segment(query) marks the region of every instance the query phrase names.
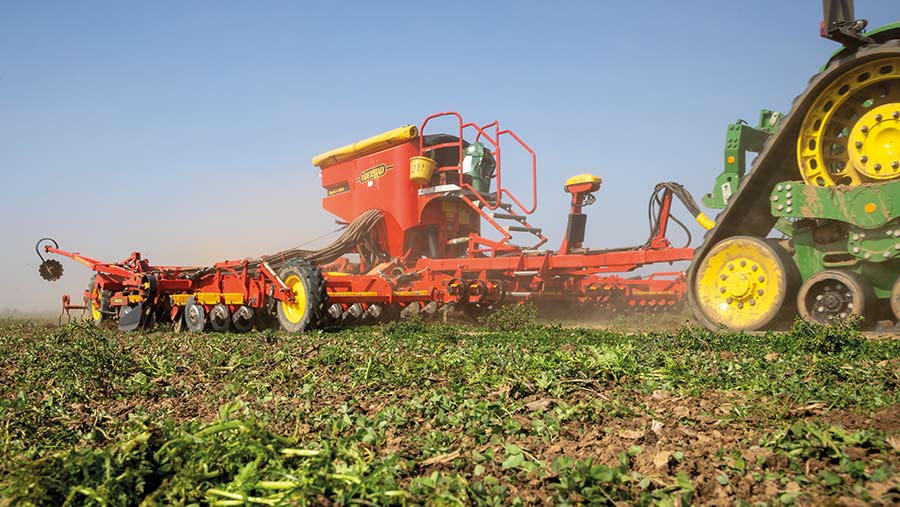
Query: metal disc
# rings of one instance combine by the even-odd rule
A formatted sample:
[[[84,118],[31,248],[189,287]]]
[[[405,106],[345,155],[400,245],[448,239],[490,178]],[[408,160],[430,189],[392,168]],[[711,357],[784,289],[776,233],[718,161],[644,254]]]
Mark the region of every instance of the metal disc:
[[[141,324],[143,313],[143,306],[140,302],[133,306],[128,306],[122,307],[119,316],[118,327],[119,331],[127,332],[137,329]]]
[[[344,310],[342,305],[339,303],[333,303],[328,307],[327,312],[327,316],[330,320],[335,321],[339,320]]]
[[[217,332],[227,332],[230,328],[232,322],[230,309],[225,304],[217,304],[209,311],[209,324],[212,329]]]
[[[48,281],[55,281],[62,277],[63,271],[63,267],[60,262],[54,259],[50,259],[42,262],[39,268],[39,273],[42,278]]]
[[[184,317],[185,324],[188,330],[192,332],[201,332],[205,329],[207,320],[206,316],[206,312],[203,306],[195,303],[195,299],[192,295],[185,304]]]
[[[404,307],[401,311],[400,316],[402,318],[409,318],[413,317],[418,316],[421,311],[421,304],[418,302],[411,302]]]
[[[247,306],[241,306],[232,314],[232,325],[237,332],[244,333],[249,331],[252,329],[254,321],[254,313],[253,309]]]
[[[149,329],[154,327],[156,325],[157,319],[156,309],[151,307],[144,318],[143,323],[144,327]]]

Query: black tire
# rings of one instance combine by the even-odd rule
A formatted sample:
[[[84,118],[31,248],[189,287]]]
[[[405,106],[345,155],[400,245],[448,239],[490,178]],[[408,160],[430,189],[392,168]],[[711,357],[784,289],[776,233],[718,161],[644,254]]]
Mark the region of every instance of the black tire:
[[[278,275],[282,282],[292,288],[300,300],[296,303],[276,302],[276,310],[277,318],[282,329],[292,333],[301,333],[318,326],[325,315],[328,299],[324,278],[320,270],[306,261],[296,260],[289,262],[279,270]]]

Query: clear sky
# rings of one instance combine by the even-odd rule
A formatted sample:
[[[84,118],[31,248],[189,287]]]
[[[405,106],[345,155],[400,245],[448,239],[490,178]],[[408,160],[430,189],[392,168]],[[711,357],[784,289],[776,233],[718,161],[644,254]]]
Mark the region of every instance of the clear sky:
[[[0,2],[0,262],[0,307],[31,311],[57,308],[62,292],[80,294],[91,273],[68,261],[64,278],[52,285],[39,279],[33,243],[44,235],[56,238],[63,247],[105,260],[119,260],[137,248],[156,263],[196,264],[262,254],[301,243],[335,228],[333,218],[320,209],[321,188],[310,158],[320,152],[405,124],[417,124],[432,111],[455,110],[478,123],[497,119],[527,140],[538,152],[540,203],[535,219],[558,245],[565,223],[566,199],[561,186],[566,177],[590,170],[605,179],[596,204],[589,209],[588,244],[599,247],[641,243],[647,235],[646,200],[656,181],[673,180],[685,184],[699,200],[720,171],[726,124],[742,117],[755,124],[760,107],[785,110],[837,45],[818,37],[821,1],[709,1],[411,2]],[[900,19],[896,0],[859,0],[855,11],[876,26]]]

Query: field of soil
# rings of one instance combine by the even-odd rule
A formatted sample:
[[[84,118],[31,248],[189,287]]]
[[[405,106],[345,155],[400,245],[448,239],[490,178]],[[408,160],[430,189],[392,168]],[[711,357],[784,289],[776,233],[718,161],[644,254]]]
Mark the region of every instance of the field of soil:
[[[128,335],[79,323],[61,327],[33,321],[0,319],[0,506],[11,505],[442,505],[897,505],[900,493],[900,340],[864,338],[849,325],[826,328],[797,323],[787,334],[717,334],[689,326],[648,333],[533,323],[533,315],[511,308],[491,316],[479,327],[408,322],[295,335],[269,331],[244,334],[177,334],[168,329]]]

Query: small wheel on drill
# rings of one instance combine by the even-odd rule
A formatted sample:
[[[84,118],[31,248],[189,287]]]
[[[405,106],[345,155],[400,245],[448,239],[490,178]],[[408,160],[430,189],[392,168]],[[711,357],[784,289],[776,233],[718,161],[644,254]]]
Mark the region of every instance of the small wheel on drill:
[[[279,277],[293,294],[293,301],[279,301],[276,305],[276,310],[279,323],[284,330],[293,333],[303,332],[318,325],[327,306],[328,300],[324,278],[319,269],[304,261],[290,261],[278,273]]]
[[[809,322],[824,324],[856,315],[870,320],[873,315],[876,301],[874,292],[869,282],[854,272],[841,270],[826,270],[812,275],[804,282],[799,291],[797,298],[798,311],[801,317]]]
[[[244,333],[248,332],[252,329],[254,322],[254,310],[248,306],[242,305],[235,310],[232,315],[232,324],[235,330],[240,333]]]
[[[206,326],[207,321],[207,317],[205,309],[202,305],[197,304],[193,296],[191,296],[186,303],[184,311],[184,321],[187,329],[192,332],[203,332]]]
[[[208,318],[210,326],[214,332],[227,332],[230,328],[232,320],[231,317],[231,313],[229,307],[221,303],[216,305],[210,310]]]
[[[101,288],[95,274],[91,279],[88,286],[88,290],[91,295],[91,298],[85,298],[85,305],[89,309],[92,322],[97,326],[101,326],[104,322],[108,320],[111,315],[110,307],[111,291],[105,290]]]

